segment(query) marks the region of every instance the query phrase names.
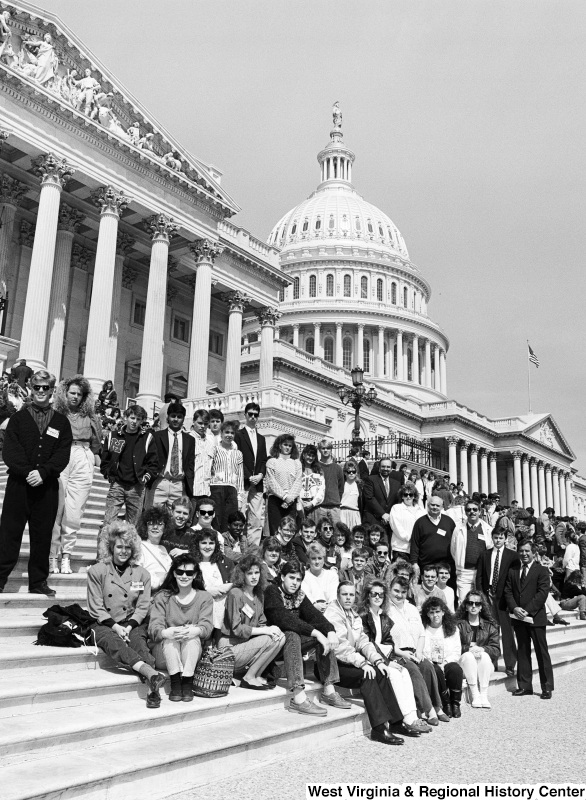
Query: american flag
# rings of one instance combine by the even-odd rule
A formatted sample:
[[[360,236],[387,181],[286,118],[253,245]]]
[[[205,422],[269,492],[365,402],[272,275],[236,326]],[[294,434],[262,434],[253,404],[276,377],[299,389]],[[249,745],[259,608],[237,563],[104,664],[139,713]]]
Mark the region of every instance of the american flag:
[[[534,352],[529,344],[528,345],[528,356],[529,362],[533,363],[536,367],[537,368],[541,365],[538,358]]]

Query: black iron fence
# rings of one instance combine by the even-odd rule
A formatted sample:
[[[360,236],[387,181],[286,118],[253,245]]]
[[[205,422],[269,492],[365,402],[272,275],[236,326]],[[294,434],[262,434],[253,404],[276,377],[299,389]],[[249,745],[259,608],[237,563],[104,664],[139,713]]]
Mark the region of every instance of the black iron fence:
[[[369,453],[367,459],[377,460],[383,456],[387,456],[398,462],[408,462],[436,470],[447,471],[444,455],[438,450],[434,449],[429,441],[424,441],[399,433],[394,436],[384,437],[380,436],[363,440],[362,448]],[[344,461],[349,453],[353,443],[349,440],[333,441],[333,457],[340,462]]]

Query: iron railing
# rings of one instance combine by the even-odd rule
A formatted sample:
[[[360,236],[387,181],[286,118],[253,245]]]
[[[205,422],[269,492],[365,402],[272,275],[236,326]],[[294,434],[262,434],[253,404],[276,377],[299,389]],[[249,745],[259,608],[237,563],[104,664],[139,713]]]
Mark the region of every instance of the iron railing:
[[[408,462],[437,470],[448,471],[445,459],[441,451],[434,449],[429,441],[424,441],[399,433],[394,436],[384,437],[380,436],[363,440],[362,448],[370,454],[370,459],[377,460],[383,456],[387,456],[398,462]],[[349,454],[352,444],[351,440],[332,441],[333,456],[338,462],[343,462]]]

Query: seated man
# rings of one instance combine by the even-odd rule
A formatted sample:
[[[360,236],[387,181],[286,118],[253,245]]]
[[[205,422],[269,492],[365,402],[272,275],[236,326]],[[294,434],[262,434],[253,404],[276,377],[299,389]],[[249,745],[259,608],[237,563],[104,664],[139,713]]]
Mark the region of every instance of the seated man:
[[[356,596],[361,596],[365,580],[369,580],[365,570],[369,554],[365,547],[353,550],[352,555],[352,568],[340,571],[340,581],[349,581],[354,585],[356,592]]]
[[[435,565],[428,565],[423,568],[421,579],[421,584],[415,584],[413,591],[415,605],[420,612],[423,604],[428,598],[433,597],[438,598],[446,602],[446,594],[437,586],[438,580],[438,567]]]

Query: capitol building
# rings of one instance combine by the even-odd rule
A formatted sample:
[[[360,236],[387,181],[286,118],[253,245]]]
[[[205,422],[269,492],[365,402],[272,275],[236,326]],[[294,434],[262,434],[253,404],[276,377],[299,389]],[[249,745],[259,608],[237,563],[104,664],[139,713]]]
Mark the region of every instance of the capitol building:
[[[363,199],[355,187],[355,155],[344,140],[340,110],[336,104],[328,143],[317,153],[316,190],[276,223],[266,243],[237,224],[239,206],[223,187],[221,171],[185,151],[173,137],[56,16],[25,2],[0,4],[0,286],[1,296],[0,359],[6,368],[22,357],[35,367],[43,365],[60,377],[82,371],[98,390],[106,379],[113,379],[122,405],[139,401],[152,415],[168,390],[180,395],[188,408],[219,408],[229,416],[240,416],[246,402],[255,398],[261,405],[260,429],[270,438],[290,430],[302,444],[328,437],[336,442],[339,456],[345,456],[354,425],[354,412],[339,399],[352,385],[351,369],[359,366],[372,403],[360,409],[360,434],[372,454],[382,452],[445,472],[472,490],[498,491],[503,499],[586,519],[586,481],[578,476],[571,447],[550,412],[493,419],[460,404],[448,395],[449,338],[430,315],[432,289],[420,268],[411,261],[405,240],[388,215]]]

